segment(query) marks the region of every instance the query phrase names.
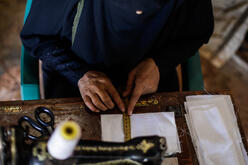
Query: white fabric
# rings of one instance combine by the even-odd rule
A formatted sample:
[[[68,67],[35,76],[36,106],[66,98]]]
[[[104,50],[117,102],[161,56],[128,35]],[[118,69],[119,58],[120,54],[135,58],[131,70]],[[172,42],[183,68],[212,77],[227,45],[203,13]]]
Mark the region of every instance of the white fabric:
[[[159,136],[166,137],[167,143],[168,148],[166,153],[171,154],[176,153],[181,151],[175,120],[174,112],[160,112],[158,113],[153,113],[135,114],[130,117],[131,123],[131,136],[132,138],[140,136],[158,135]],[[102,138],[103,141],[110,141],[123,142],[124,140],[124,136],[122,120],[122,115],[101,115]]]
[[[186,101],[185,105],[187,113],[185,116],[190,132],[192,139],[200,164],[205,165],[243,165],[247,163],[245,160],[247,156],[243,149],[243,145],[237,123],[236,117],[230,96],[222,95],[201,95],[199,96],[190,96],[186,97]]]
[[[122,116],[123,115],[115,114],[111,114],[109,115],[101,115],[101,124],[102,140],[105,141],[122,142],[124,141],[124,137],[122,121],[123,121]]]

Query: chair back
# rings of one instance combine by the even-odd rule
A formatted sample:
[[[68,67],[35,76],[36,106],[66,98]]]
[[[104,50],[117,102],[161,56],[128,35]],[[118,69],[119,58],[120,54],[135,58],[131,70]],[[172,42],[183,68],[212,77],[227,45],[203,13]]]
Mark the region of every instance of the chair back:
[[[198,51],[196,54],[188,59],[187,62],[183,63],[182,66],[182,71],[183,87],[183,91],[199,91],[204,90],[204,84],[202,72],[201,67],[200,56]]]
[[[29,55],[29,54],[22,45],[21,58],[21,96],[22,100],[35,100],[40,99],[39,76],[39,61],[35,58]],[[27,0],[26,8],[25,12],[24,23],[28,15],[31,7],[32,1],[33,0]]]

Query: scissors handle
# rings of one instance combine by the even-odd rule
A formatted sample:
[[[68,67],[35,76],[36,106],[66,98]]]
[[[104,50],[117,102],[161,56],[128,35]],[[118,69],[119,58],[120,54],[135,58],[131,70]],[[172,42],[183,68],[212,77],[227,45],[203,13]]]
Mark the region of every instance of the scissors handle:
[[[25,137],[32,140],[38,140],[44,137],[46,134],[45,130],[32,119],[31,118],[27,116],[24,116],[22,117],[18,120],[19,126],[23,128],[24,129]],[[36,130],[41,133],[41,135],[37,137],[38,136],[34,136],[30,134],[29,133],[29,129],[27,130],[28,129],[24,128],[22,124],[24,122],[26,122]]]
[[[41,124],[42,127],[46,128],[49,132],[50,133],[51,133],[52,130],[54,130],[53,125],[54,127],[54,115],[51,110],[48,109],[44,107],[38,107],[35,111],[35,117],[39,124]],[[47,122],[43,120],[40,118],[40,114],[42,114],[42,113],[46,114],[50,119],[51,120]],[[51,131],[49,131],[49,129],[50,127]]]

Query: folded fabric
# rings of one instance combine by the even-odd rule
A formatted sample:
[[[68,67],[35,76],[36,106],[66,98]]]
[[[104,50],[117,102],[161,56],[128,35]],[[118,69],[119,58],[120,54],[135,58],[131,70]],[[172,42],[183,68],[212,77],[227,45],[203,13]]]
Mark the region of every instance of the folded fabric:
[[[135,114],[130,117],[131,125],[131,136],[132,138],[140,136],[145,136],[156,135],[161,136],[166,138],[168,148],[166,153],[169,155],[174,153],[181,152],[181,150],[175,120],[174,112],[161,112],[157,113],[153,113]],[[112,115],[101,115],[102,138],[103,141],[110,141],[123,142],[124,140],[123,124],[122,115],[114,115],[110,114]]]
[[[230,96],[222,95],[202,95],[200,96],[190,96],[186,97],[186,101],[185,106],[187,114],[185,115],[192,139],[198,158],[200,164],[207,165],[240,165],[247,164],[247,156],[246,152],[243,152],[244,148],[237,123],[237,119],[234,110],[231,100]]]

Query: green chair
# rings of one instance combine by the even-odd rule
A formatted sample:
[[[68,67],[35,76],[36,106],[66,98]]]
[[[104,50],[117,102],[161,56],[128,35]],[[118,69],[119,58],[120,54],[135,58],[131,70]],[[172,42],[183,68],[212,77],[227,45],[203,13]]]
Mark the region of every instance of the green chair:
[[[205,89],[204,86],[203,76],[202,74],[200,58],[199,52],[196,53],[196,54],[188,59],[187,62],[182,64],[182,75],[183,87],[183,91],[200,91]]]
[[[30,56],[23,46],[22,45],[21,60],[21,94],[22,100],[35,100],[40,99],[39,76],[39,70],[38,66],[39,66],[38,60]],[[26,6],[26,10],[25,12],[24,23],[26,19],[30,10],[32,2],[32,0],[28,0]]]
[[[22,100],[35,100],[40,99],[39,77],[39,67],[38,60],[30,56],[26,50],[22,46],[21,63],[21,94]],[[202,90],[204,89],[202,73],[201,69],[199,53],[197,52],[195,56],[191,57],[186,63],[182,64],[183,89],[185,91],[193,91]],[[30,10],[32,2],[32,0],[28,0],[26,6],[25,16],[24,21],[24,23],[26,19]]]

